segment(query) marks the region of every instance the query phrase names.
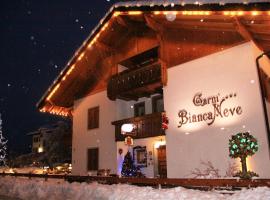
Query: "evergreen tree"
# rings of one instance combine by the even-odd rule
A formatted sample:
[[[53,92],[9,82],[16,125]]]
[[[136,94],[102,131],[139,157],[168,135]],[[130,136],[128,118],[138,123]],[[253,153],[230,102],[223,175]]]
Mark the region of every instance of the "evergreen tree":
[[[121,177],[138,177],[142,176],[142,173],[141,173],[139,168],[135,166],[130,152],[128,151],[124,158],[122,169],[121,175],[123,176]]]
[[[0,166],[6,165],[7,146],[7,140],[3,137],[2,132],[2,126],[1,113],[0,116]]]

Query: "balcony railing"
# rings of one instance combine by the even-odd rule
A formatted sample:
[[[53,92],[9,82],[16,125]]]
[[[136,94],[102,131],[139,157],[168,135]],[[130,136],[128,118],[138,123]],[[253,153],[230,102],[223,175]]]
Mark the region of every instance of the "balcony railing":
[[[154,114],[150,114],[138,117],[130,118],[112,122],[113,125],[115,125],[115,141],[124,141],[124,140],[127,135],[123,135],[121,132],[121,128],[123,124],[130,124],[130,123],[134,124],[136,128],[135,129],[133,135],[132,133],[132,138],[136,139],[143,138],[165,135],[165,131],[162,128],[162,113],[152,113]]]
[[[131,99],[135,100],[141,97],[145,96],[150,95],[155,92],[157,92],[156,90],[162,86],[162,71],[160,63],[156,62],[151,65],[133,70],[127,70],[115,75],[111,77],[108,83],[107,94],[109,99],[114,100],[118,98],[127,100],[131,100]]]

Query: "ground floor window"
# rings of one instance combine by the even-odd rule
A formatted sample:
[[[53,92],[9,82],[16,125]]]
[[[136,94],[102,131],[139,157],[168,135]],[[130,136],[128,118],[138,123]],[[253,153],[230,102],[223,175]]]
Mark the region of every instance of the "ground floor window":
[[[88,171],[97,171],[98,169],[99,153],[99,149],[97,148],[90,148],[92,149],[88,149],[87,156],[88,163],[87,166]]]

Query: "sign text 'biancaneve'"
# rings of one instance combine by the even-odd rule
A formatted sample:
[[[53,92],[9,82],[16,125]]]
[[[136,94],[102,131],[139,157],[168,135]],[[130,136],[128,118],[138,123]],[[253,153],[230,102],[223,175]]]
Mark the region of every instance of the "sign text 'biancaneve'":
[[[220,94],[214,96],[204,97],[203,96],[201,92],[199,92],[194,95],[193,100],[193,104],[196,106],[204,106],[209,105],[211,109],[207,112],[196,114],[192,114],[186,110],[184,109],[180,110],[178,113],[179,121],[178,128],[182,127],[184,124],[200,122],[204,121],[209,125],[213,124],[216,118],[220,117],[221,118],[225,118],[236,115],[241,115],[243,111],[241,106],[227,107],[223,106],[223,103],[231,98],[236,98],[237,94],[236,93],[232,93],[223,97],[220,97]]]

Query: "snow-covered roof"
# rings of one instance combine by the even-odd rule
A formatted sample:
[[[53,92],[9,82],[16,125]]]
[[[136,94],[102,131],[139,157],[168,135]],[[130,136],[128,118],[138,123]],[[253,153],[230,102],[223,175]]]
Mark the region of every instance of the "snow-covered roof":
[[[243,3],[246,4],[251,3],[270,2],[269,0],[145,0],[143,1],[133,1],[119,2],[114,5],[114,7],[123,6],[127,6],[127,5],[132,7],[133,6],[157,6],[168,5],[168,6],[172,4],[176,5],[195,4],[218,4],[222,5],[227,4],[239,4]]]
[[[196,10],[200,9],[209,10],[207,9],[220,11],[225,10],[236,10],[240,9],[249,10],[253,9],[264,10],[270,10],[270,0],[146,0],[142,1],[129,1],[119,2],[113,5],[92,31],[80,47],[75,52],[65,67],[58,76],[53,83],[45,93],[37,104],[37,106],[40,110],[44,112],[41,108],[46,104],[46,98],[56,91],[55,89],[62,78],[68,71],[72,65],[76,60],[80,54],[85,49],[89,42],[89,41],[93,40],[98,33],[107,21],[112,17],[114,12],[120,11],[139,10],[143,11],[160,10]]]

